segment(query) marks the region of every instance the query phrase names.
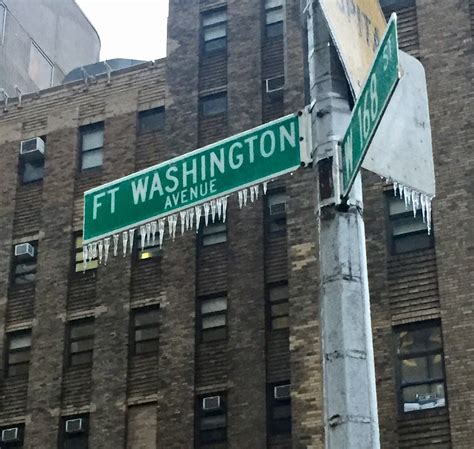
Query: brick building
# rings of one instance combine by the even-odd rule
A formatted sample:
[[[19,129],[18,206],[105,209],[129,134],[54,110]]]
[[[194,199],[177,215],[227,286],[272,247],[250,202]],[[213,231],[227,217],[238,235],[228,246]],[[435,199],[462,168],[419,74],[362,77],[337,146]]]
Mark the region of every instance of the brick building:
[[[102,75],[93,83],[74,82],[24,97],[20,108],[13,102],[0,116],[0,316],[2,372],[0,380],[0,427],[6,448],[146,449],[223,448],[323,448],[321,365],[317,297],[318,249],[311,188],[312,171],[303,169],[270,184],[267,195],[241,210],[235,197],[229,198],[228,221],[166,241],[163,248],[135,249],[132,256],[111,258],[107,267],[90,264],[84,274],[81,253],[82,194],[85,190],[296,110],[304,104],[304,55],[299,2],[224,0],[171,0],[167,58],[115,72],[109,80]],[[473,0],[395,0],[383,2],[387,10],[398,10],[401,47],[420,58],[427,70],[438,194],[433,206],[434,236],[429,238],[420,219],[406,213],[387,185],[371,173],[364,173],[365,215],[382,448],[471,449],[474,438],[473,237],[468,195],[473,193],[473,135],[469,107],[472,96]],[[38,137],[45,142],[44,158],[19,157],[20,142]]]

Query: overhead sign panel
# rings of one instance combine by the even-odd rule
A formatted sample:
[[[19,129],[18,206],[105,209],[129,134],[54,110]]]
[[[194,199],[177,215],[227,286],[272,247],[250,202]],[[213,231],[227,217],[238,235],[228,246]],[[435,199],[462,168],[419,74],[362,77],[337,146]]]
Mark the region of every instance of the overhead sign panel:
[[[282,118],[181,156],[85,192],[84,197],[84,244],[180,211],[276,177],[294,170],[301,165],[301,152],[303,143],[300,139],[300,117],[297,113]]]
[[[319,0],[324,14],[329,25],[330,31],[334,41],[347,76],[354,93],[357,99],[366,79],[380,41],[386,29],[386,22],[378,0]]]
[[[375,132],[388,104],[399,79],[398,43],[397,38],[396,15],[393,14],[370,70],[368,78],[354,107],[349,125],[342,142],[342,158],[343,174],[342,178],[343,196],[347,196],[361,165]]]

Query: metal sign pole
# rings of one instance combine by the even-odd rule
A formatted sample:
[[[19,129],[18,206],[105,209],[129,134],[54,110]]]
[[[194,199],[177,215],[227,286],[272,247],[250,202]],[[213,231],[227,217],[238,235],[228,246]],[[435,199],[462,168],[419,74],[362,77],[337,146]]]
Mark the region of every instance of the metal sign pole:
[[[339,144],[343,137],[350,119],[349,92],[345,75],[318,3],[308,0],[305,10],[308,29],[308,56],[312,105],[313,142],[316,142],[313,159],[318,196],[316,213],[319,221],[321,338],[323,355],[324,412],[326,449],[380,449],[374,367],[365,245],[364,224],[362,218],[362,193],[360,175],[355,180],[347,205],[339,205],[340,187]]]

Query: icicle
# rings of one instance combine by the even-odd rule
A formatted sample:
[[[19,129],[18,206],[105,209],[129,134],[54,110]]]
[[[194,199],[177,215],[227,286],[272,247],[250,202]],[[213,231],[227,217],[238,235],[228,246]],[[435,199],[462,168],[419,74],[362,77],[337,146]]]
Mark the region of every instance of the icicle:
[[[167,217],[168,225],[168,232],[170,236],[172,235],[173,221],[173,217],[174,216],[170,215]]]
[[[218,220],[220,221],[222,217],[222,202],[223,204],[222,198],[218,198],[216,201],[217,212]]]
[[[157,228],[158,226],[157,221],[153,221],[151,224],[151,231],[152,239],[152,243],[153,247],[155,245],[156,237]]]
[[[189,209],[187,209],[186,212],[185,223],[185,227],[186,231],[190,229],[190,214],[191,210]]]
[[[222,213],[223,221],[225,224],[226,220],[226,214],[227,210],[228,196],[224,196],[226,197],[222,198]]]
[[[404,186],[403,189],[403,193],[405,204],[405,208],[408,208],[409,200],[409,193],[408,188]]]
[[[127,256],[126,255],[127,249],[128,237],[128,233],[129,232],[125,231],[122,233],[122,237],[123,253],[123,257]]]
[[[158,225],[159,240],[159,244],[160,248],[162,247],[165,229],[165,219],[160,219]]]
[[[92,261],[93,257],[92,250],[93,246],[90,242],[87,246],[88,262]]]
[[[190,218],[190,229],[193,229],[194,224],[194,220],[195,208],[191,208],[189,212]],[[196,216],[196,220],[197,222],[197,218]],[[198,228],[198,225],[197,226]]]
[[[118,247],[120,235],[118,234],[114,234],[113,237],[113,242],[114,246],[113,251],[114,256],[117,256],[118,251]]]
[[[394,196],[397,196],[398,183],[397,182],[393,182],[393,186]]]
[[[88,252],[87,245],[83,245],[83,272],[87,271],[86,270],[87,264]]]
[[[146,226],[146,242],[147,246],[150,246],[151,230],[151,223],[147,223]]]
[[[99,264],[103,263],[102,262],[103,254],[103,242],[101,239],[98,243],[98,252]]]
[[[238,198],[239,204],[239,208],[242,209],[243,203],[243,193],[242,191],[238,191]]]
[[[97,248],[98,244],[97,242],[93,242],[92,245],[92,258],[95,259],[97,258]]]
[[[142,251],[143,250],[145,246],[146,234],[146,227],[145,225],[141,225],[140,228],[141,246]]]
[[[431,232],[431,199],[430,197],[426,197],[426,218],[428,234],[429,236]]]
[[[132,253],[133,249],[134,238],[135,228],[129,230],[129,239],[130,253]]]
[[[259,196],[259,186],[258,184],[254,186],[255,200],[257,200]]]
[[[423,223],[427,222],[426,221],[426,206],[425,195],[421,194],[420,197],[421,208],[422,214]]]
[[[263,191],[264,195],[266,195],[268,184],[268,182],[264,182],[263,185]]]
[[[217,209],[216,200],[211,200],[210,204],[211,210],[211,215],[212,221],[214,224],[216,215]]]
[[[195,207],[196,223],[196,232],[198,232],[199,231],[201,215],[202,215],[202,207],[203,206],[199,205]],[[192,230],[192,225],[191,228]]]
[[[183,235],[185,230],[185,226],[186,212],[184,211],[180,211],[180,215],[181,229],[181,235]]]
[[[254,186],[251,186],[250,189],[250,201],[253,203],[255,199],[255,197]]]
[[[177,214],[173,214],[171,217],[171,237],[173,242],[175,239],[177,224],[178,220],[178,216]]]
[[[208,202],[206,202],[203,207],[204,209],[204,216],[205,226],[208,226],[209,218],[209,214],[210,206]]]
[[[104,265],[107,265],[108,258],[109,254],[110,246],[110,237],[108,237],[104,239]]]
[[[248,192],[248,189],[244,189],[243,194],[243,202],[244,208],[247,204]]]

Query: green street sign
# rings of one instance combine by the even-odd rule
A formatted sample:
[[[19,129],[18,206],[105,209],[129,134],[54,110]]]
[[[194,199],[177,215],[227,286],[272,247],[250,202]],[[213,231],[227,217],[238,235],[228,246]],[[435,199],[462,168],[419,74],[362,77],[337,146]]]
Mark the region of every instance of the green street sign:
[[[84,197],[84,243],[88,243],[181,211],[271,179],[297,169],[301,163],[300,118],[298,114],[292,114],[197,150],[191,152],[85,192]]]
[[[369,146],[400,77],[399,72],[397,25],[396,15],[393,13],[384,36],[378,49],[368,77],[352,112],[351,120],[342,142],[342,192],[343,198],[347,196],[357,175]]]

